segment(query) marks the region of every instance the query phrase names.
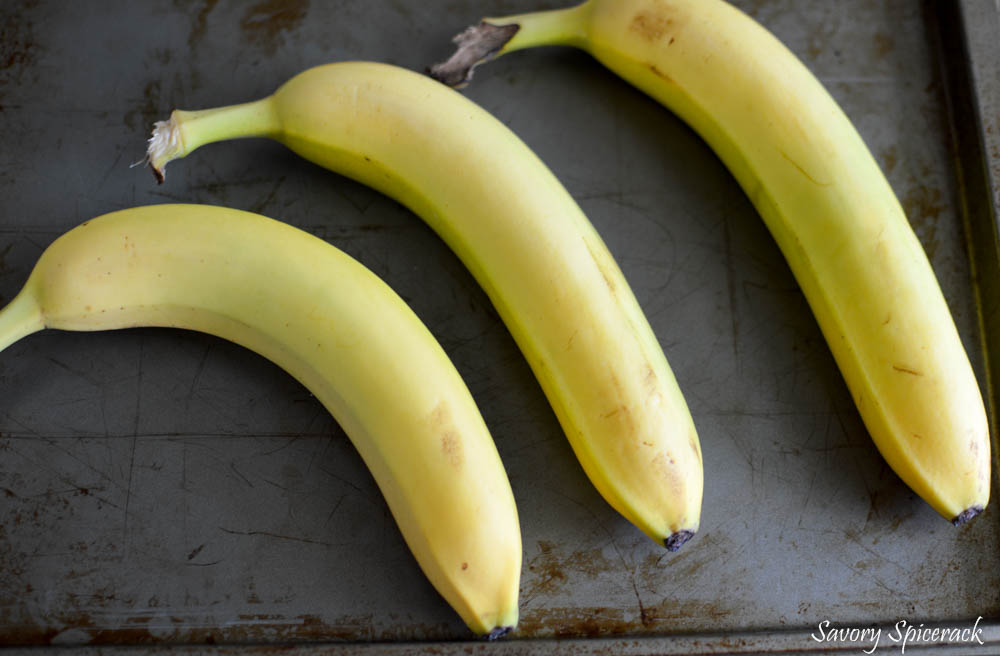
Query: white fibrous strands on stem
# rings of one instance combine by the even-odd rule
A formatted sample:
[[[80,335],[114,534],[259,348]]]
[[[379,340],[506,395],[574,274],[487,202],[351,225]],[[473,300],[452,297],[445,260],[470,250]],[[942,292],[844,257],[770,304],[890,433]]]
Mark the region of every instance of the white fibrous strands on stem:
[[[153,171],[157,179],[161,184],[164,180],[164,174],[163,169],[166,163],[171,160],[182,147],[180,131],[176,122],[172,116],[169,120],[156,122],[151,136],[148,140],[147,152],[145,161]]]

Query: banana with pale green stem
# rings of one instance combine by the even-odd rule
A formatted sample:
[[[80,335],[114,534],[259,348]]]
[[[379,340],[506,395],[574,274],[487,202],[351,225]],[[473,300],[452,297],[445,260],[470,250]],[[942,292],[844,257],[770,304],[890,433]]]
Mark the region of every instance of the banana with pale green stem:
[[[279,140],[303,157],[380,190],[415,211],[448,243],[486,291],[532,368],[587,475],[611,506],[668,549],[676,550],[693,535],[699,524],[703,482],[701,452],[693,421],[659,343],[612,255],[572,197],[533,152],[496,118],[460,94],[418,73],[380,63],[346,62],[316,67],[293,77],[269,97],[241,105],[198,111],[173,111],[169,121],[158,123],[149,144],[148,161],[161,178],[164,165],[208,143],[238,137],[265,136]]]
[[[90,332],[139,326],[173,327],[204,332],[235,342],[275,362],[307,387],[330,411],[355,445],[379,486],[406,541],[426,576],[475,633],[497,638],[517,624],[522,547],[513,494],[492,438],[465,384],[439,344],[408,306],[380,279],[354,259],[324,241],[292,226],[252,213],[204,205],[154,205],[115,212],[90,220],[59,237],[42,254],[22,290],[0,313],[0,349],[42,328]]]
[[[459,49],[450,60],[431,69],[434,76],[456,87],[468,81],[474,66],[490,58],[534,46],[561,45],[582,48],[607,67],[675,112],[702,136],[729,168],[761,215],[782,250],[815,315],[875,444],[896,474],[943,516],[959,525],[983,511],[989,500],[991,463],[989,430],[981,393],[935,274],[893,191],[851,122],[816,78],[783,44],[753,19],[722,0],[591,0],[570,8],[487,19],[456,37]]]

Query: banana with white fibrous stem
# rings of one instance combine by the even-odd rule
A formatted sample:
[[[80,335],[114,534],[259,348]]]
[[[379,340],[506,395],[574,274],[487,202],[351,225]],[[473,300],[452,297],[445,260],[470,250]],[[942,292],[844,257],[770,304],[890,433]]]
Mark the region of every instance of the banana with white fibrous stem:
[[[325,241],[286,224],[251,213],[205,205],[156,205],[119,211],[90,220],[58,238],[42,254],[21,292],[0,312],[0,349],[42,328],[88,331],[144,326],[174,327],[204,332],[233,341],[275,362],[307,387],[339,422],[372,472],[407,543],[427,577],[475,633],[494,637],[504,634],[517,623],[522,548],[514,497],[495,446],[469,391],[443,350],[408,306],[372,272]]]
[[[174,111],[169,120],[156,125],[147,159],[162,180],[163,166],[207,143],[238,137],[264,136],[279,140],[303,157],[380,190],[412,209],[448,243],[486,291],[535,373],[587,475],[609,503],[656,541],[675,551],[695,533],[699,523],[703,487],[701,453],[693,421],[659,343],[612,255],[572,197],[531,150],[498,120],[460,94],[418,73],[380,63],[346,62],[316,67],[293,77],[268,98],[240,105],[199,111]]]
[[[475,65],[495,56],[534,46],[563,45],[583,48],[604,65],[675,112],[707,141],[740,183],[780,246],[816,317],[875,444],[897,475],[943,516],[959,525],[983,511],[989,499],[991,461],[989,431],[981,393],[935,274],[894,193],[857,131],[823,86],[793,54],[755,20],[721,0],[591,0],[575,7],[486,20],[455,38],[460,47],[451,60],[432,68],[432,75],[456,87],[467,82]]]

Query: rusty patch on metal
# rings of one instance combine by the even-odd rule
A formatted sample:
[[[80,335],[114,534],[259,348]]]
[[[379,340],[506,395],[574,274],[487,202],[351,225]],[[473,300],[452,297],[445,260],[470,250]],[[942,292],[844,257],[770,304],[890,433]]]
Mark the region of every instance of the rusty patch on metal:
[[[580,551],[564,556],[558,552],[555,543],[543,540],[538,542],[539,553],[528,561],[527,568],[531,575],[526,582],[526,597],[532,597],[539,594],[553,595],[568,584],[572,576],[579,576],[587,578],[594,578],[603,573],[615,569],[599,549]]]
[[[188,37],[188,45],[192,48],[196,47],[204,37],[207,31],[207,22],[208,16],[218,3],[218,0],[204,0],[204,3],[194,16],[192,27]]]
[[[876,56],[881,59],[885,57],[894,50],[895,46],[894,39],[888,34],[882,32],[878,32],[874,35],[873,40],[874,48]]]
[[[660,633],[676,630],[675,624],[677,620],[687,619],[694,616],[711,621],[723,620],[739,611],[720,602],[707,602],[684,600],[665,600],[658,604],[644,604],[642,610],[636,609],[628,612],[621,608],[544,608],[529,610],[522,614],[518,629],[520,636],[565,638],[576,637],[585,637],[589,638]]]
[[[300,26],[306,16],[309,4],[308,0],[262,0],[249,8],[239,24],[247,41],[259,47],[266,53],[271,55],[275,54],[283,39],[283,34],[293,31]]]
[[[893,145],[885,149],[881,154],[880,158],[883,171],[887,176],[891,174],[895,168],[898,162],[898,152],[896,146]]]
[[[38,0],[26,0],[12,13],[5,17],[0,28],[0,70],[6,71],[10,69],[23,68],[34,62],[37,48],[34,36],[33,23],[24,16],[25,12],[38,6]]]
[[[147,128],[163,113],[160,106],[161,86],[159,80],[154,79],[146,83],[143,90],[142,103],[138,106],[126,112],[123,118],[124,125],[131,132],[141,131]]]
[[[105,625],[86,611],[61,612],[49,626],[30,621],[5,628],[2,638],[5,645],[46,645],[56,643],[63,645],[174,645],[268,643],[311,641],[369,641],[436,640],[453,639],[448,626],[442,625],[407,626],[403,624],[374,628],[372,616],[346,616],[330,622],[311,614],[288,616],[277,614],[240,614],[235,621],[219,621],[218,626],[192,626],[189,617],[141,615],[130,617],[113,627]]]
[[[33,21],[27,15],[30,10],[38,7],[38,0],[26,0],[0,15],[0,112],[2,112],[6,86],[20,86],[24,84],[26,73],[36,61],[40,48],[35,36]]]
[[[929,258],[933,259],[939,245],[937,235],[937,230],[939,219],[946,206],[944,196],[941,189],[929,187],[914,180],[901,200],[905,213],[914,229],[920,238]]]

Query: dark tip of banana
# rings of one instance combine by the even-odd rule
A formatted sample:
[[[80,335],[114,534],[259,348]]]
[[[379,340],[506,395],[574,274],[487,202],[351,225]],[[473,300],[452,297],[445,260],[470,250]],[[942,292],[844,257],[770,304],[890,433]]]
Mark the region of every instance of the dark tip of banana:
[[[961,526],[984,511],[984,507],[976,505],[978,506],[973,506],[965,510],[950,521],[955,526]]]
[[[498,639],[506,635],[512,631],[514,627],[512,626],[499,626],[495,628],[483,638],[487,639],[485,640],[492,641]]]
[[[148,166],[155,178],[158,184],[163,184],[165,180],[165,176],[163,171],[155,166],[151,163],[149,163]]]
[[[695,532],[690,530],[682,530],[674,533],[663,541],[666,549],[672,552],[676,552],[679,549],[694,536]]]

